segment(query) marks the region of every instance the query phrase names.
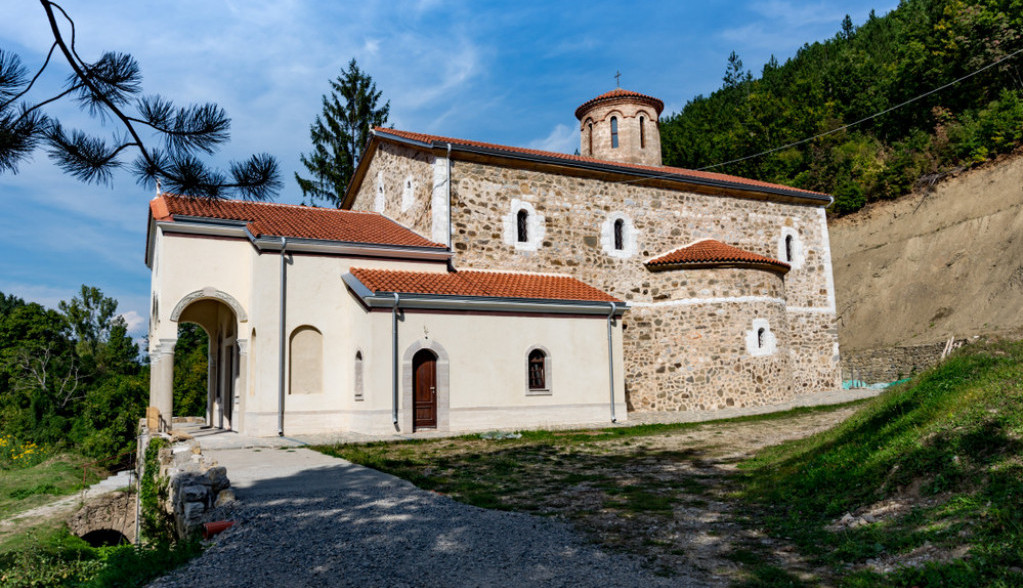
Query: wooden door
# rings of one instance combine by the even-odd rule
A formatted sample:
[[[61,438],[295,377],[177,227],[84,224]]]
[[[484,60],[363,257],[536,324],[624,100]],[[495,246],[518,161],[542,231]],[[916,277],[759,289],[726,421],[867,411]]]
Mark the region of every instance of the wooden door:
[[[420,350],[413,358],[413,430],[425,428],[436,428],[437,416],[436,385],[436,356],[428,350]]]

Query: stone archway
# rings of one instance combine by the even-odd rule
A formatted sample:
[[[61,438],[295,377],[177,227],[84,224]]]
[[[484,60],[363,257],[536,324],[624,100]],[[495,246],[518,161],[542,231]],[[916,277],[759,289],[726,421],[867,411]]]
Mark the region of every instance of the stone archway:
[[[239,392],[245,389],[248,345],[242,325],[248,321],[247,313],[238,301],[227,293],[212,287],[207,287],[184,296],[175,306],[169,317],[173,323],[196,323],[206,332],[209,342],[207,381],[207,402],[206,419],[208,425],[223,429],[240,430],[245,398]],[[161,339],[155,355],[151,354],[153,376],[151,387],[151,404],[159,409],[166,426],[170,423],[173,412],[173,387],[174,353],[177,339]]]

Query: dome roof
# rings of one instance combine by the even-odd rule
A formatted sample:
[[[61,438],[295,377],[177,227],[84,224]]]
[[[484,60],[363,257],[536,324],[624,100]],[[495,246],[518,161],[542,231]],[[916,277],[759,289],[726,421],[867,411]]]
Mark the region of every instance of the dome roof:
[[[619,88],[615,89],[600,95],[586,102],[577,108],[575,112],[576,119],[581,120],[584,114],[595,105],[606,102],[617,101],[624,99],[633,101],[644,102],[655,108],[658,115],[663,111],[664,103],[659,99],[640,93]]]

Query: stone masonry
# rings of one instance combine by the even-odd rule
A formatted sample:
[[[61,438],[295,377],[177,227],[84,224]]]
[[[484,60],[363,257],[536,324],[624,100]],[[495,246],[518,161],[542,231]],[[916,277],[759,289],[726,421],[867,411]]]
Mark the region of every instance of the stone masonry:
[[[626,392],[632,410],[698,410],[771,404],[798,396],[841,387],[830,253],[823,205],[775,199],[754,193],[718,192],[671,182],[637,182],[627,176],[560,171],[555,167],[476,157],[446,158],[446,153],[381,141],[351,202],[351,209],[373,209],[379,198],[376,177],[383,177],[383,212],[434,241],[447,241],[447,192],[428,186],[443,186],[450,168],[451,245],[456,269],[491,269],[568,274],[627,301],[632,308],[624,317]],[[707,237],[767,257],[789,261],[792,269],[783,276],[765,270],[749,268],[687,269],[651,272],[643,261]],[[755,322],[767,325],[776,342],[770,354],[753,354],[747,344]],[[401,181],[410,174],[417,188],[415,204],[404,208]],[[514,218],[523,209],[529,220],[527,243],[516,240]],[[617,219],[623,222],[624,249],[612,249],[610,228]]]

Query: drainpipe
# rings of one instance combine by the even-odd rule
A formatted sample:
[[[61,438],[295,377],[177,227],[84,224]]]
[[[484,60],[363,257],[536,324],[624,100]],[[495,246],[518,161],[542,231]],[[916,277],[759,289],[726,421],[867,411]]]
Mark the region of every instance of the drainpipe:
[[[278,415],[278,435],[283,437],[284,433],[285,376],[285,369],[286,349],[285,345],[286,337],[286,248],[287,242],[285,237],[281,237],[280,268],[280,310],[279,315],[280,319],[279,358],[279,392]]]
[[[616,304],[611,301],[609,313],[607,317],[608,362],[609,372],[611,422],[616,424],[615,405],[614,380],[613,335],[612,322],[616,308]]]
[[[447,145],[447,185],[446,189],[447,195],[447,208],[448,224],[449,228],[448,233],[448,246],[450,250],[453,247],[452,226],[452,199],[451,195],[452,171],[451,151],[452,147],[449,142]]]
[[[399,293],[394,292],[394,303],[392,309],[392,423],[396,430],[399,430],[398,421],[398,390],[399,386],[398,379],[398,310],[400,299]]]

